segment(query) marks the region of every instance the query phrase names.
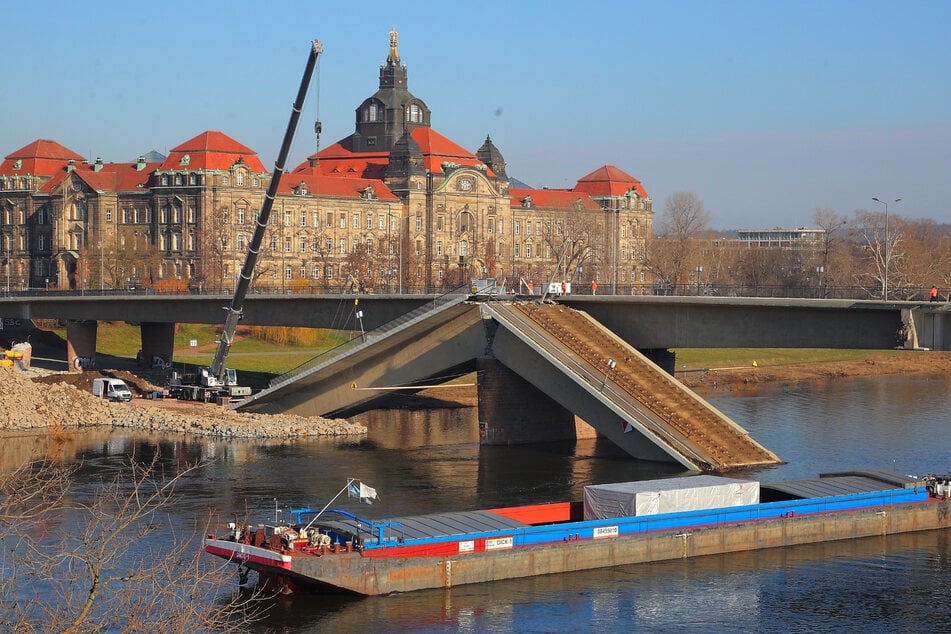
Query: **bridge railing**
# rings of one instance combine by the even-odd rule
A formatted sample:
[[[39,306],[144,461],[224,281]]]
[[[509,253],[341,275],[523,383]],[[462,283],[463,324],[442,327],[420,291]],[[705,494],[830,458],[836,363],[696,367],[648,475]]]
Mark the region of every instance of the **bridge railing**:
[[[575,282],[571,288],[571,295],[680,296],[698,296],[876,300],[881,298],[881,289],[853,286],[827,286],[745,285],[733,284],[693,283],[670,285],[656,284],[617,284],[600,283],[595,290],[585,283]],[[0,285],[0,298],[87,297],[166,296],[170,295],[205,296],[232,295],[232,289],[190,289],[185,291],[157,290],[152,288],[134,287],[119,289],[89,289],[69,290],[54,288],[6,288]],[[397,295],[396,289],[383,286],[354,291],[351,287],[325,286],[315,284],[308,286],[263,286],[252,289],[250,295],[276,294],[294,296],[360,294]],[[889,300],[928,301],[928,289],[904,288],[890,289]],[[431,295],[445,292],[445,287],[421,285],[413,286],[405,285],[401,295]],[[946,290],[939,295],[941,302],[949,298]]]
[[[464,286],[453,290],[448,293],[435,297],[432,302],[420,307],[363,334],[356,336],[337,346],[328,350],[270,381],[270,388],[276,387],[291,380],[300,375],[331,361],[338,356],[354,349],[370,341],[375,340],[399,328],[424,316],[434,313],[451,305],[460,303],[469,297],[469,286]]]

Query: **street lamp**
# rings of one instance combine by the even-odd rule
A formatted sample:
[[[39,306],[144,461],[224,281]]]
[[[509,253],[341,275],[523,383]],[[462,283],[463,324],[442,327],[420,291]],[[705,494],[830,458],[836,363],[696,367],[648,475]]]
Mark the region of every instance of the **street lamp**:
[[[388,205],[388,210],[387,215],[392,219],[396,219],[398,223],[398,242],[399,240],[398,249],[398,293],[402,295],[403,285],[402,266],[403,262],[402,245],[403,247],[402,232],[402,217],[390,213]],[[390,224],[392,223],[388,223],[388,233]]]
[[[818,294],[821,299],[822,296],[822,275],[824,271],[824,266],[816,266],[816,270],[818,278]]]
[[[11,263],[11,245],[12,241],[10,236],[3,236],[6,254],[6,293],[10,294],[10,278],[12,261]]]
[[[604,377],[602,381],[601,389],[600,392],[604,390],[609,373],[616,368],[616,362],[613,358],[609,358],[606,363],[607,369],[605,370]]]
[[[884,262],[883,289],[883,300],[887,301],[888,293],[888,272],[889,268],[888,245],[889,236],[888,215],[888,202],[883,201],[876,197],[871,199],[884,205],[884,234],[883,257]],[[897,198],[892,202],[897,203],[903,199]]]
[[[697,295],[699,296],[701,293],[701,284],[700,275],[703,271],[703,265],[697,265],[695,269],[697,276]]]

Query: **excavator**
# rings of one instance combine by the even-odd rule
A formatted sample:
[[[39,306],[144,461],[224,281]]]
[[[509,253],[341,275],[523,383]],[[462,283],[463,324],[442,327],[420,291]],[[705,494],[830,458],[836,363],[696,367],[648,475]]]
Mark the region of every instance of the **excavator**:
[[[211,367],[200,368],[196,373],[184,374],[172,373],[168,386],[169,395],[182,400],[195,400],[221,402],[244,398],[252,394],[249,387],[239,385],[235,370],[225,367],[238,323],[242,316],[243,304],[250,287],[261,244],[264,238],[269,218],[300,117],[307,91],[323,49],[319,40],[313,40],[305,68],[269,186],[267,190],[230,305],[225,308],[227,313]],[[315,133],[319,142],[321,125],[319,119],[315,124]]]

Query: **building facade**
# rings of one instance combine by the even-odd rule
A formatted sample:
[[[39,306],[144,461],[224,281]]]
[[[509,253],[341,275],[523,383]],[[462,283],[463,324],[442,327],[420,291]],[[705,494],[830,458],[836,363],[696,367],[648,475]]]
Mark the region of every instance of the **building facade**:
[[[282,177],[255,272],[254,288],[259,291],[375,290],[382,292],[436,292],[467,284],[470,278],[521,278],[535,284],[553,280],[619,285],[650,284],[644,261],[652,223],[652,201],[638,180],[608,164],[582,177],[572,189],[535,189],[511,186],[504,158],[489,136],[474,154],[432,129],[430,108],[408,90],[408,73],[399,56],[395,31],[391,33],[387,59],[380,68],[378,90],[356,107],[354,133],[317,152]],[[206,131],[173,148],[167,156],[146,155],[129,164],[92,162],[54,141],[38,140],[8,155],[0,167],[0,284],[12,288],[100,289],[141,288],[174,291],[230,292],[241,268],[271,176],[254,151],[219,131]]]

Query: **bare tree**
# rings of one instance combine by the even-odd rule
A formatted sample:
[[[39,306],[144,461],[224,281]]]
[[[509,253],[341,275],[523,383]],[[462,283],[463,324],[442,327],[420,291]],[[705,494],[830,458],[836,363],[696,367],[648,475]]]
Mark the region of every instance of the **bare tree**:
[[[599,216],[583,212],[580,203],[570,213],[548,216],[544,221],[545,232],[543,236],[544,244],[550,248],[556,259],[556,268],[545,278],[560,279],[573,282],[583,273],[585,267],[595,268],[598,263],[596,255],[598,251],[596,240],[600,233],[598,225]]]
[[[242,631],[260,615],[260,603],[236,594],[221,600],[221,587],[229,576],[226,566],[210,563],[201,554],[198,531],[180,531],[165,512],[175,500],[174,487],[198,466],[187,467],[176,476],[166,478],[157,473],[157,457],[144,466],[131,459],[126,469],[102,484],[90,503],[73,503],[68,493],[74,469],[43,461],[33,462],[0,477],[0,542],[5,550],[0,563],[0,626],[7,631],[28,632],[154,631],[159,632]]]
[[[908,219],[898,216],[895,220],[895,230],[901,234],[903,259],[895,272],[889,271],[889,293],[900,299],[914,299],[922,296],[932,284],[946,288],[951,275],[948,270],[951,263],[951,254],[949,250],[951,239],[943,228],[939,227],[935,221],[928,219]]]
[[[696,256],[696,238],[708,229],[711,215],[704,207],[702,199],[692,192],[681,191],[670,195],[665,201],[663,214],[655,225],[655,236],[648,249],[647,265],[658,279],[669,285],[685,283],[688,279],[691,268],[691,258]]]
[[[901,219],[893,215],[890,220],[889,231],[885,231],[884,213],[857,210],[854,215],[855,236],[861,248],[858,252],[865,265],[855,276],[856,283],[863,286],[871,292],[885,299],[885,289],[891,287],[892,282],[900,279],[905,256],[904,249],[904,234]]]
[[[816,267],[822,267],[821,271],[817,271],[823,284],[822,296],[828,293],[828,288],[839,285],[846,285],[850,283],[849,275],[852,268],[847,261],[849,257],[848,243],[849,239],[848,220],[846,216],[828,208],[817,208],[814,213],[814,221],[817,227],[823,230]]]

